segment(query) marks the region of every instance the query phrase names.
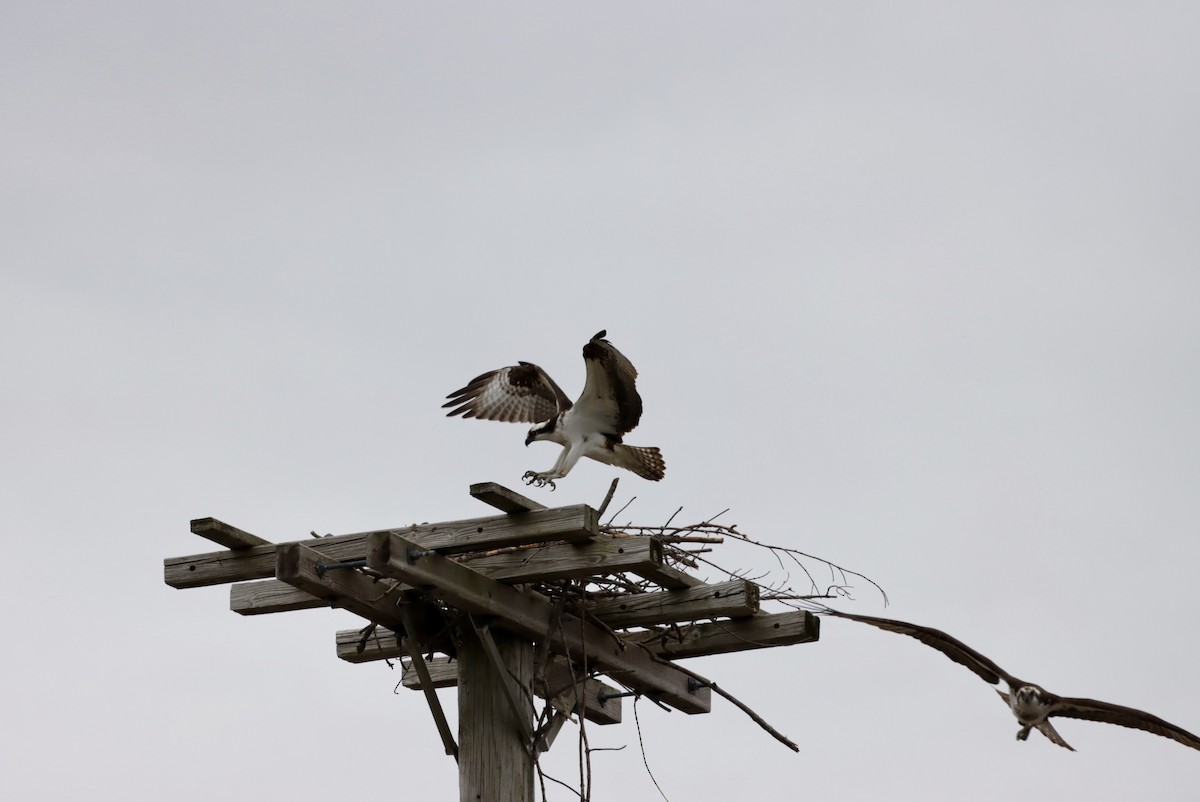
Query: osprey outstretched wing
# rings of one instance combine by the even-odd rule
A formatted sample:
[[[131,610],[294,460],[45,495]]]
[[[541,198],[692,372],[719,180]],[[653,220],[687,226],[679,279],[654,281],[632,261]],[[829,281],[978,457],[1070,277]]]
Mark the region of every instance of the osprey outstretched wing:
[[[1145,711],[1090,699],[1057,696],[1034,684],[1018,679],[1002,669],[993,661],[955,638],[940,630],[896,620],[844,613],[826,608],[823,613],[864,623],[888,631],[910,636],[941,652],[954,661],[966,667],[990,684],[996,686],[1002,679],[1008,687],[1008,692],[996,690],[1022,725],[1016,736],[1020,740],[1026,740],[1032,728],[1037,729],[1054,743],[1070,750],[1075,751],[1055,730],[1049,719],[1053,717],[1065,717],[1104,722],[1141,730],[1172,739],[1186,746],[1200,750],[1200,737]]]
[[[564,447],[551,471],[529,472],[524,475],[525,483],[554,488],[554,480],[564,478],[582,456],[623,468],[653,481],[661,480],[665,473],[665,464],[658,448],[624,445],[622,437],[638,425],[642,412],[642,400],[636,389],[637,370],[606,338],[603,329],[583,346],[586,378],[583,390],[574,404],[544,370],[532,363],[524,362],[484,373],[450,395],[443,407],[453,407],[447,416],[538,424],[530,428],[525,443],[547,439]]]

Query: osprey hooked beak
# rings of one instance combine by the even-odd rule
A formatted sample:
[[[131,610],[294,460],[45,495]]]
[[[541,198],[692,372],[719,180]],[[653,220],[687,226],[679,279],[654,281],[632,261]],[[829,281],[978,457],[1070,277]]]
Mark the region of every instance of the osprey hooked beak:
[[[535,435],[534,430],[531,429],[527,435],[525,439],[525,446],[527,447],[530,443],[534,441]]]

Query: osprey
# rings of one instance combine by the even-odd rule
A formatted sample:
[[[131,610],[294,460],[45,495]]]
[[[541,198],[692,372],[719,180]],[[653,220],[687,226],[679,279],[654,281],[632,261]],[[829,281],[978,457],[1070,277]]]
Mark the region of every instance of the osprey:
[[[500,421],[534,423],[525,440],[526,446],[535,441],[547,440],[561,445],[563,449],[551,471],[527,471],[523,478],[526,484],[555,487],[554,480],[564,478],[582,456],[627,469],[649,480],[658,481],[664,477],[665,464],[658,448],[624,445],[622,437],[637,426],[642,413],[642,401],[635,387],[636,369],[605,337],[607,331],[601,330],[582,349],[587,374],[583,390],[574,404],[543,369],[527,361],[485,373],[448,396],[443,408],[454,407],[447,415]]]
[[[910,636],[939,651],[994,686],[1002,680],[1008,685],[1008,693],[996,690],[1022,725],[1016,736],[1021,741],[1028,739],[1031,729],[1037,729],[1052,742],[1069,750],[1075,751],[1056,731],[1049,719],[1056,716],[1104,722],[1142,730],[1171,739],[1195,749],[1200,749],[1200,737],[1147,712],[1097,700],[1057,696],[1034,684],[1023,681],[1006,672],[990,659],[940,630],[895,620],[843,613],[826,608],[823,612],[874,626],[881,629]]]

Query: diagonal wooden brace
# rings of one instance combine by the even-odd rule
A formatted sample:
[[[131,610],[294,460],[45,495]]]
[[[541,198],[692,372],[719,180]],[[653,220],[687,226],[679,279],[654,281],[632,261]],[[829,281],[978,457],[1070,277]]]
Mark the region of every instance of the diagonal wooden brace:
[[[707,713],[711,708],[711,693],[707,687],[696,688],[686,673],[667,663],[656,660],[639,648],[626,648],[608,632],[593,623],[566,615],[559,616],[551,603],[543,597],[529,591],[521,591],[435,553],[394,533],[380,532],[369,536],[367,546],[367,564],[372,570],[398,579],[465,612],[496,617],[494,625],[533,641],[548,641],[552,652],[565,655],[589,670],[593,666],[629,687],[686,713]]]
[[[434,719],[445,748],[446,754],[452,755],[457,762],[459,751],[444,711],[437,696],[431,675],[422,653],[421,645],[411,636],[404,639],[412,664],[421,682],[421,687]],[[417,632],[407,605],[402,604],[396,609],[408,633]]]

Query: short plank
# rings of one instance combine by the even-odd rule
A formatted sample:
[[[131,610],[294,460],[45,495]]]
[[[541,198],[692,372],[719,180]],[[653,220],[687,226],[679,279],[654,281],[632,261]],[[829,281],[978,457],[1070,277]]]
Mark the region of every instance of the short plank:
[[[270,580],[236,583],[230,586],[230,609],[240,615],[256,615],[296,611],[297,610],[322,608],[332,606],[329,599],[315,596],[278,580]]]
[[[249,533],[211,517],[192,519],[190,523],[191,532],[227,548],[232,549],[248,548],[253,546],[269,544],[271,541]]]
[[[516,513],[543,510],[548,509],[541,504],[494,482],[487,482],[470,485],[470,495],[506,513]]]

